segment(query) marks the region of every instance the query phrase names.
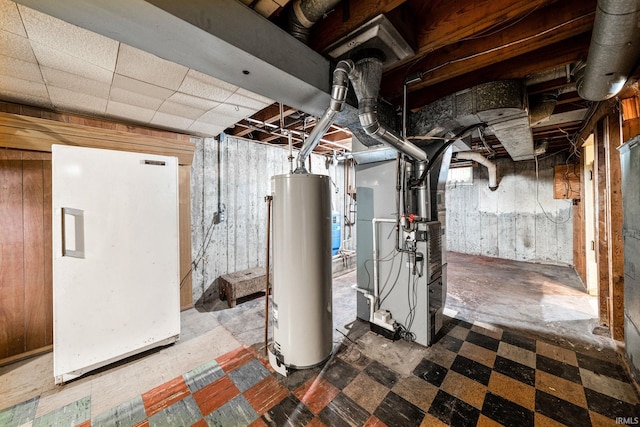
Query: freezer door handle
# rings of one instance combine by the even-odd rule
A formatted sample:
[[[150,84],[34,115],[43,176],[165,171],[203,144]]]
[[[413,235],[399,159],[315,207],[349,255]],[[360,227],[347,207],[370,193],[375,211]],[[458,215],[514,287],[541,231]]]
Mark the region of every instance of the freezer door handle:
[[[62,255],[65,256],[79,258],[85,258],[84,241],[84,214],[83,210],[62,207]],[[74,239],[73,246],[69,246],[67,240],[68,234],[70,234],[73,233]]]

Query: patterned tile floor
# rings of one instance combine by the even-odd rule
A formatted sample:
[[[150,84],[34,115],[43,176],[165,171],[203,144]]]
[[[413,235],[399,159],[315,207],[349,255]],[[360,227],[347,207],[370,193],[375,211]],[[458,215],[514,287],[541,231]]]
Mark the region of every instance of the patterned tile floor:
[[[86,397],[36,418],[38,397],[0,411],[0,426],[192,426],[400,426],[578,426],[611,426],[637,422],[640,412],[638,396],[622,366],[614,362],[564,348],[480,323],[473,324],[459,319],[451,319],[444,329],[438,343],[427,349],[401,342],[384,344],[386,355],[403,355],[401,360],[386,364],[367,348],[367,340],[379,340],[358,321],[360,331],[352,334],[323,367],[294,372],[286,378],[274,373],[252,347],[241,347],[206,363],[95,417],[90,416],[91,397]]]

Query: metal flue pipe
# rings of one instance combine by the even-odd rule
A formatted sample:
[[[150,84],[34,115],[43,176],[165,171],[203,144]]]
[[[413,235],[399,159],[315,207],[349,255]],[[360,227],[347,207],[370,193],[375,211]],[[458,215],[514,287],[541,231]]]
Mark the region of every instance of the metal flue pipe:
[[[412,143],[394,133],[379,122],[377,110],[378,104],[378,95],[382,76],[383,58],[380,57],[381,52],[369,50],[361,53],[371,55],[359,60],[355,62],[355,69],[350,78],[358,100],[359,119],[364,131],[370,136],[391,147],[413,159],[425,163],[428,159],[426,153]]]
[[[288,32],[303,43],[308,44],[308,39],[311,27],[327,13],[338,4],[340,0],[295,0],[289,12],[288,21]]]
[[[305,166],[306,159],[316,146],[334,121],[337,114],[342,111],[348,91],[348,84],[350,76],[354,69],[354,63],[350,60],[342,60],[337,65],[333,73],[333,82],[330,105],[319,120],[300,150],[296,161],[297,167],[294,173],[308,173]]]
[[[640,0],[598,0],[598,3],[586,66],[576,72],[576,83],[578,94],[584,99],[592,101],[601,101],[615,96],[623,87],[633,69],[637,64],[640,57],[640,29],[638,23],[640,16]]]
[[[495,191],[498,187],[497,176],[497,167],[495,163],[489,160],[481,154],[477,152],[469,151],[464,152],[456,152],[456,158],[460,160],[469,160],[474,161],[486,167],[488,171],[489,177],[489,187],[491,191]]]

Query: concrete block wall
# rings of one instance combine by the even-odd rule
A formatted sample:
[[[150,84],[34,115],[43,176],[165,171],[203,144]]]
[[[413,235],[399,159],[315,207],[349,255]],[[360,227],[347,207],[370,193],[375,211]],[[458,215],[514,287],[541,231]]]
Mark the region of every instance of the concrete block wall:
[[[560,154],[538,160],[538,175],[536,179],[535,160],[514,162],[509,159],[497,159],[499,188],[495,191],[489,190],[487,169],[482,166],[474,167],[472,185],[447,185],[446,196],[447,222],[446,234],[448,250],[464,253],[524,261],[566,265],[573,265],[573,249],[572,200],[557,200],[553,198],[553,165],[564,163],[564,156]]]
[[[206,138],[197,143],[191,171],[193,298],[194,304],[205,304],[218,297],[218,280],[221,275],[255,267],[264,267],[266,256],[266,209],[265,196],[271,193],[270,176],[289,173],[288,150],[251,141],[227,136],[220,142],[212,138]],[[334,208],[342,212],[344,189],[344,163],[326,168],[325,157],[313,154],[311,158],[311,173],[330,175],[337,186],[332,186]],[[222,204],[226,205],[226,220],[214,225],[214,215],[218,210],[218,196]],[[223,156],[222,185],[218,193],[218,153]],[[303,238],[302,232],[294,238]]]

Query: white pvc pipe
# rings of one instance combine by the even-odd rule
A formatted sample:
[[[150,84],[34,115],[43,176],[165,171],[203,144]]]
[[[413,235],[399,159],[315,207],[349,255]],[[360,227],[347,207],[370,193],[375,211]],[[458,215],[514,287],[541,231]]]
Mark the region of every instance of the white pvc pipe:
[[[360,292],[369,300],[370,304],[370,313],[369,320],[372,324],[373,323],[374,311],[374,307],[375,301],[373,296],[368,290],[357,287],[357,284],[355,284],[351,286],[351,288],[359,292]]]
[[[377,241],[378,243],[377,234],[377,225],[380,223],[391,223],[396,224],[398,220],[389,218],[372,218],[373,244],[373,266],[374,286],[373,301],[372,305],[376,310],[379,300],[379,289],[378,256]]]
[[[488,171],[489,177],[489,187],[493,192],[498,188],[497,177],[497,167],[495,163],[491,161],[486,158],[481,154],[476,152],[467,151],[465,152],[456,152],[456,158],[462,160],[469,160],[474,161],[486,167]]]

